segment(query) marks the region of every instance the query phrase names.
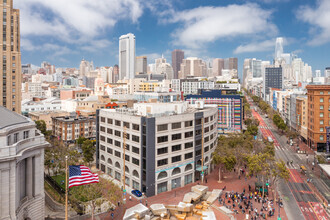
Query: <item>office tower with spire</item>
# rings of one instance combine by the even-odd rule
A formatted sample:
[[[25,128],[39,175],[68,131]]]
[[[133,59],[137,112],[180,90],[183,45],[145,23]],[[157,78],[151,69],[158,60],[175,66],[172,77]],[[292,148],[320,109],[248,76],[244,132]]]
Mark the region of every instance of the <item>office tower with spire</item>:
[[[282,37],[278,37],[277,39],[276,37],[275,53],[275,60],[281,58],[282,58],[283,50],[283,41],[284,41]]]
[[[176,50],[172,51],[172,64],[174,76],[173,77],[174,79],[178,79],[178,72],[180,71],[180,67],[182,62],[184,58],[184,51],[178,49],[174,49]]]
[[[131,33],[126,34],[128,35],[122,35],[119,39],[119,79],[125,79],[123,78],[129,79],[133,79],[135,75],[135,36]]]
[[[0,77],[0,105],[5,107],[10,110],[14,111],[20,114],[21,112],[21,84],[22,80],[21,69],[21,63],[20,40],[20,13],[18,9],[13,9],[13,0],[4,0],[0,2],[0,10],[3,11],[3,22],[2,35],[1,33],[3,45],[0,49],[3,59],[1,67],[1,71],[2,77]]]

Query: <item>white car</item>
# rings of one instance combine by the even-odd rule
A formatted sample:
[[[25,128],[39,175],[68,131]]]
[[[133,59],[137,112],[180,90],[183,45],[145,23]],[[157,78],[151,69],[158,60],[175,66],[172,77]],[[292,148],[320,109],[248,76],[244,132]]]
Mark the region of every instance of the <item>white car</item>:
[[[269,135],[268,137],[268,141],[272,143],[273,141],[273,140]]]

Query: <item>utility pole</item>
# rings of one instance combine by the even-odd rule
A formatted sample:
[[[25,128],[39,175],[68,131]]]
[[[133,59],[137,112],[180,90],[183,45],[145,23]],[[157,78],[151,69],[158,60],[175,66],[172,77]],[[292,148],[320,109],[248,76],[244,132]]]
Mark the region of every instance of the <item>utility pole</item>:
[[[126,130],[126,126],[124,126],[123,137],[123,172],[122,176],[123,190],[123,202],[125,205],[125,197],[126,193],[125,184],[125,164],[126,148],[126,141],[127,135]]]
[[[202,126],[202,133],[201,148],[202,148],[201,151],[202,155],[201,162],[201,169],[202,185],[204,182],[204,171],[203,166],[204,168],[204,118],[201,118]]]

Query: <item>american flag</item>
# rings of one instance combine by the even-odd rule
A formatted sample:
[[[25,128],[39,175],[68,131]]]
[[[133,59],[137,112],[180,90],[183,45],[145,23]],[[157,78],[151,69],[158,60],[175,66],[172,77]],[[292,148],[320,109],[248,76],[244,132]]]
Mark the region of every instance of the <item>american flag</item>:
[[[98,183],[99,181],[99,179],[98,174],[96,174],[92,173],[88,167],[81,165],[76,165],[72,166],[69,166],[69,188],[76,186],[88,184],[93,183]]]

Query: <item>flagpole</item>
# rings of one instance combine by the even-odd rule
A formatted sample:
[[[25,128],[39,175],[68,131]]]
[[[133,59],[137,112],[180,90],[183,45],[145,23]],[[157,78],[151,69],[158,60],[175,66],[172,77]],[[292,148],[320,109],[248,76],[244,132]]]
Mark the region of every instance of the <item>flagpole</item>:
[[[67,164],[68,156],[65,156],[66,164],[66,169],[65,167],[66,173],[65,188],[66,192],[65,190],[65,220],[68,220],[68,169]]]

